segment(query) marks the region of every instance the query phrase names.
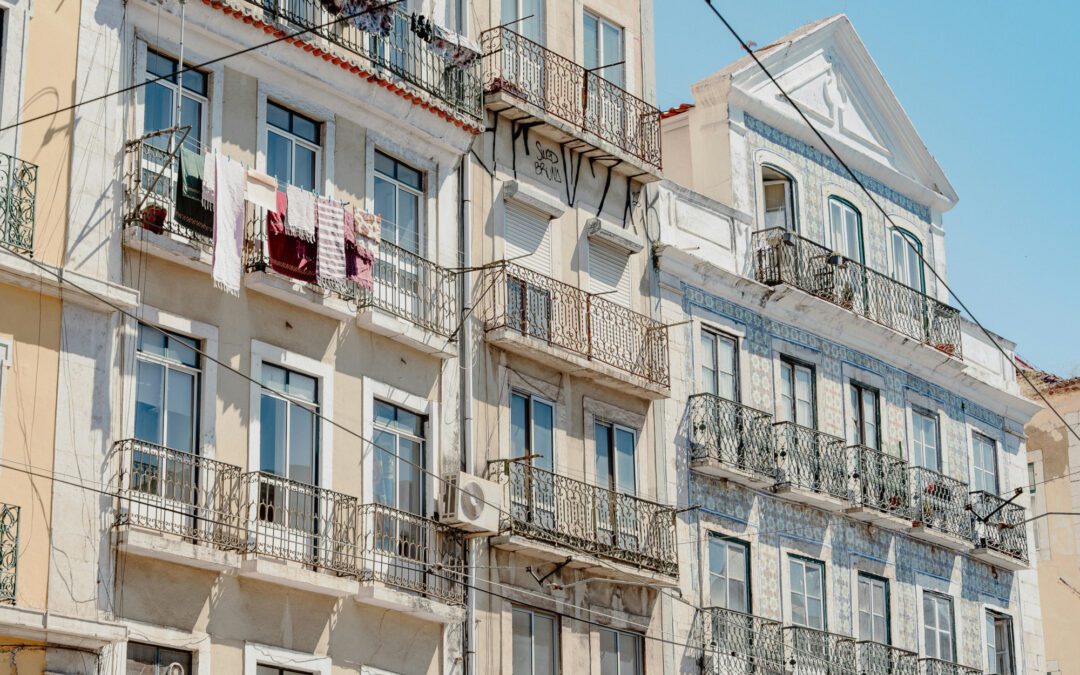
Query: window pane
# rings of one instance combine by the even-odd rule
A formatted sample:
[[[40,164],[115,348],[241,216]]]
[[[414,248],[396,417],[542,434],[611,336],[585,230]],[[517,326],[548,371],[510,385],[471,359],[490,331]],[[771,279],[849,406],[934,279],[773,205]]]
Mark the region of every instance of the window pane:
[[[375,170],[378,172],[383,174],[388,177],[392,178],[396,178],[395,167],[396,161],[381,152],[375,152]]]
[[[267,132],[267,170],[269,174],[274,176],[279,182],[287,184],[292,182],[292,142],[286,138],[273,132]]]
[[[152,83],[145,86],[144,111],[144,132],[148,133],[172,127],[173,111],[173,94],[172,90],[160,83]]]
[[[584,59],[585,59],[584,66],[587,70],[599,66],[599,38],[598,23],[596,18],[585,12],[583,19]]]
[[[383,239],[396,244],[398,243],[397,226],[397,188],[391,183],[376,176],[374,186],[375,191],[374,200],[374,212],[381,216],[381,235]]]
[[[533,400],[533,423],[532,454],[541,455],[533,460],[533,465],[549,471],[553,470],[553,409],[551,405]]]
[[[396,164],[397,178],[403,184],[416,190],[422,190],[422,175],[419,171],[399,162]]]
[[[512,618],[513,640],[512,644],[513,654],[512,666],[514,675],[533,675],[532,665],[533,659],[532,654],[531,615],[527,612],[515,609]]]
[[[285,131],[290,131],[290,119],[291,115],[289,111],[271,102],[267,102],[267,122],[271,125]]]
[[[287,403],[283,400],[264,393],[261,400],[260,421],[260,470],[286,477],[286,447]]]
[[[596,423],[594,427],[594,439],[596,455],[596,478],[597,484],[604,486],[610,485],[612,473],[612,464],[611,430],[608,425],[601,423]]]
[[[164,366],[138,360],[136,378],[136,394],[135,435],[137,439],[147,442],[160,445],[163,441],[163,424]]]
[[[553,618],[543,615],[533,614],[534,634],[534,668],[533,672],[537,675],[554,675],[555,669],[554,647],[555,643],[555,627]]]
[[[397,506],[397,478],[396,473],[397,467],[396,456],[397,438],[393,433],[377,429],[373,433],[373,442],[376,448],[374,452],[373,484],[374,496],[377,503],[389,506]]]
[[[196,402],[195,397],[195,377],[191,374],[169,369],[167,376],[166,447],[190,453],[194,453],[194,414]]]
[[[511,415],[510,430],[511,454],[512,458],[522,457],[526,455],[527,412],[528,400],[521,395],[513,394],[511,398]]]
[[[635,447],[635,434],[625,429],[616,428],[615,432],[616,466],[616,479],[615,486],[621,492],[628,494],[636,494]]]
[[[319,140],[319,125],[315,122],[299,115],[293,114],[292,118],[293,124],[292,132],[297,136],[312,143],[318,144]]]
[[[398,238],[398,245],[413,253],[419,253],[419,226],[418,215],[419,201],[416,195],[401,189],[398,194],[398,220],[397,224]]]
[[[146,71],[150,74],[156,77],[165,77],[167,82],[175,82],[175,77],[173,74],[177,68],[177,61],[153,51],[147,50],[146,55]]]
[[[167,354],[169,359],[191,367],[198,367],[199,363],[199,355],[196,349],[197,344],[196,340],[173,334],[168,335],[167,350]]]
[[[619,667],[617,639],[617,632],[606,629],[600,629],[600,649],[601,675],[620,675],[618,671]]]
[[[208,95],[208,78],[206,74],[197,70],[190,70],[183,73],[183,88],[186,90],[204,97]]]
[[[423,466],[422,445],[416,440],[401,438],[399,442],[399,502],[396,507],[407,512],[419,515],[423,514],[422,492],[423,484],[423,479],[421,467]]]
[[[701,360],[702,386],[705,393],[718,394],[718,387],[716,365],[717,355],[716,336],[706,331],[702,331],[701,336]]]
[[[182,101],[181,118],[181,125],[188,126],[189,130],[184,141],[185,145],[192,149],[197,150],[201,147],[201,142],[203,106],[201,102],[197,101],[185,96]]]
[[[317,402],[317,387],[318,381],[316,378],[299,373],[288,371],[288,394],[297,399],[314,403]]]
[[[311,484],[316,484],[314,467],[315,443],[315,417],[311,411],[299,405],[289,403],[290,415],[289,444],[289,472],[288,477],[293,480]]]
[[[294,150],[295,158],[293,183],[297,187],[312,191],[316,191],[316,154],[313,150],[295,143]]]
[[[621,29],[606,22],[602,22],[602,33],[603,46],[602,65],[615,64],[623,60],[623,38]],[[599,73],[607,79],[621,88],[625,88],[625,63],[615,66],[606,68]]]
[[[639,667],[639,642],[637,636],[626,634],[619,634],[619,662],[620,666],[619,675],[636,675],[640,672]]]

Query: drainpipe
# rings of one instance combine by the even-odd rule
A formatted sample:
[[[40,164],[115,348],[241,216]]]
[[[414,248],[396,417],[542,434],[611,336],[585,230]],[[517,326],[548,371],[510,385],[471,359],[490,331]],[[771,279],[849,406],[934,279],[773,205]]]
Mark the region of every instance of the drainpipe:
[[[463,271],[459,273],[459,303],[461,327],[459,342],[460,452],[462,456],[462,468],[467,473],[475,475],[475,459],[473,449],[473,388],[472,335],[471,324],[466,318],[472,310],[472,278],[469,269],[472,263],[470,230],[472,217],[471,182],[472,160],[467,152],[460,161],[459,174],[459,193],[460,199],[459,222],[459,266]],[[466,548],[466,616],[463,631],[465,674],[475,675],[476,612],[475,575],[475,559],[480,540],[467,538],[465,542]]]

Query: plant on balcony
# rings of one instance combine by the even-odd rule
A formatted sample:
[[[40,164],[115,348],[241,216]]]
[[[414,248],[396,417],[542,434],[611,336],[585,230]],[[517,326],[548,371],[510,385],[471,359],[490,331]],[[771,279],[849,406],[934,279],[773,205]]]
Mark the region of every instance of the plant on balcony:
[[[160,206],[152,205],[143,208],[140,214],[140,223],[143,228],[156,234],[162,234],[167,217],[167,210]]]

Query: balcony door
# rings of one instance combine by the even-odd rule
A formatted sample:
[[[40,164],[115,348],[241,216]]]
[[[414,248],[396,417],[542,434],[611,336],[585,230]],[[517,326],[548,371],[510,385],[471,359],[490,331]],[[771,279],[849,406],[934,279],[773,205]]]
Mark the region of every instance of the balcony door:
[[[924,591],[922,607],[923,633],[923,644],[925,656],[949,662],[955,662],[954,621],[952,599],[945,595]]]
[[[585,102],[584,121],[586,130],[591,131],[606,140],[633,152],[638,145],[641,134],[635,120],[629,119],[624,92],[626,85],[626,73],[623,28],[599,16],[586,11],[583,15],[583,45],[585,76]]]
[[[861,214],[847,201],[831,196],[828,201],[829,221],[826,230],[826,247],[857,264],[852,265],[842,261],[834,261],[830,255],[825,261],[819,260],[814,261],[816,293],[834,303],[861,314],[866,314],[867,295],[866,280],[861,264],[864,262]]]
[[[514,391],[511,395],[511,457],[520,460],[511,466],[511,510],[515,519],[549,531],[556,530],[557,514],[560,505],[554,470],[554,404],[541,398]]]
[[[878,390],[853,382],[850,385],[849,416],[849,439],[852,444],[878,450],[880,443],[879,396]]]
[[[987,658],[988,664],[987,675],[1016,675],[1016,668],[1013,637],[1013,623],[1011,617],[991,611],[986,612],[986,622]]]
[[[813,367],[783,358],[780,364],[780,396],[777,419],[782,422],[792,422],[807,428],[816,428],[814,373]]]
[[[636,503],[636,431],[621,425],[597,420],[594,425],[596,484],[606,490],[597,493],[596,513],[598,538],[601,542],[626,550],[636,550],[642,537],[650,534],[640,529],[647,524],[644,514],[639,513]]]
[[[422,416],[388,402],[376,400],[374,404],[373,439],[375,450],[373,456],[374,502],[388,508],[375,510],[366,526],[374,538],[375,564],[388,569],[381,570],[383,578],[398,578],[409,588],[422,588],[428,558],[434,553],[434,542],[429,540],[430,532],[419,519],[426,516],[425,472],[426,460],[424,433],[427,421]]]
[[[858,610],[859,640],[870,641],[882,644],[890,644],[891,640],[889,618],[889,593],[888,580],[864,573],[859,573],[858,580]]]
[[[721,655],[738,655],[742,658],[735,659],[733,672],[750,672],[752,668],[737,668],[746,658],[757,653],[754,649],[755,640],[762,638],[755,634],[755,627],[751,615],[749,561],[749,544],[717,534],[710,534],[708,541],[709,598],[710,606],[730,611],[715,613],[711,636],[715,645],[716,657],[726,663],[729,659]]]
[[[408,316],[423,319],[434,309],[434,300],[428,293],[436,287],[435,279],[423,278],[427,267],[421,265],[421,247],[423,240],[423,205],[424,173],[379,151],[375,151],[374,211],[381,219],[381,239],[393,246],[381,247],[374,269],[375,291],[381,300]]]
[[[906,335],[915,336],[922,336],[928,328],[929,312],[925,296],[925,281],[922,257],[922,243],[915,235],[905,230],[893,228],[890,235],[892,254],[892,278],[910,290],[903,293],[902,298],[891,317],[895,320],[898,330]],[[880,314],[885,318],[890,318],[886,308],[882,306]]]
[[[506,26],[502,46],[502,86],[509,89],[525,100],[543,109],[547,109],[548,98],[555,92],[549,92],[545,74],[546,11],[546,0],[502,0],[501,9],[502,25]],[[551,82],[553,88],[561,83]]]
[[[981,491],[996,495],[998,491],[998,484],[996,454],[996,440],[975,431],[973,437],[972,470],[973,475],[972,490]]]
[[[504,233],[505,258],[512,261],[518,269],[507,274],[506,321],[508,326],[526,335],[545,341],[552,341],[552,324],[555,302],[560,302],[558,344],[585,352],[583,322],[585,307],[573,307],[568,293],[563,293],[557,301],[553,296],[553,285],[550,279],[552,264],[551,230],[549,217],[538,210],[513,201],[506,201],[505,206]]]

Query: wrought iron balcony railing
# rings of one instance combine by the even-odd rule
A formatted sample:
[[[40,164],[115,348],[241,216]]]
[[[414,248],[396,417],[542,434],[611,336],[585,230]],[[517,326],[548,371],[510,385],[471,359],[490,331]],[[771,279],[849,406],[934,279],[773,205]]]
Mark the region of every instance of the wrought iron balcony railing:
[[[121,457],[121,492],[123,504],[121,520],[135,526],[229,549],[241,549],[247,546],[246,524],[242,519],[241,471],[240,467],[134,439],[118,441],[116,448]]]
[[[889,645],[870,641],[859,641],[856,646],[857,651],[858,675],[918,675],[919,671],[918,654]]]
[[[669,387],[668,335],[666,326],[615,302],[508,262],[501,262],[485,269],[481,287],[488,295],[483,318],[486,330],[509,328],[531,338],[613,367],[661,386]]]
[[[482,93],[479,58],[466,65],[458,65],[445,58],[415,29],[411,15],[396,7],[389,9],[393,16],[391,32],[385,37],[362,30],[351,21],[333,21],[336,17],[328,13],[317,0],[243,0],[260,12],[267,21],[311,30],[312,34],[346,52],[374,72],[389,75],[413,89],[438,99],[450,109],[477,119],[482,118]]]
[[[977,491],[970,494],[972,512],[974,516],[974,534],[977,544],[1000,552],[1026,563],[1028,562],[1028,547],[1025,524],[1025,509],[1020,505],[1009,502],[994,494],[983,491]]]
[[[32,253],[36,205],[38,166],[0,152],[0,245],[22,252]]]
[[[849,310],[957,358],[962,358],[959,311],[904,284],[834,252],[815,242],[780,228],[771,228],[753,233],[753,242],[756,280],[767,285],[788,284]]]
[[[20,507],[8,504],[0,503],[0,604],[14,604],[16,599],[17,582],[20,511]]]
[[[703,610],[702,636],[704,643],[705,666],[704,671],[711,675],[726,675],[740,673],[770,675],[779,675],[784,672],[784,639],[781,622],[719,607],[710,607]]]
[[[374,284],[371,290],[359,288],[359,303],[361,307],[374,306],[440,335],[449,337],[455,329],[458,313],[458,292],[455,273],[441,267],[409,251],[384,240],[380,245],[373,276]]]
[[[848,499],[850,494],[845,443],[843,439],[791,422],[781,422],[774,425],[777,450],[779,459],[778,483],[800,489],[831,496],[840,499]]]
[[[739,470],[768,478],[775,478],[777,471],[777,459],[774,447],[773,420],[771,415],[712,394],[699,394],[689,397],[687,416],[691,460],[710,459]]]
[[[911,520],[930,528],[967,540],[973,540],[973,532],[971,514],[968,509],[968,487],[966,483],[926,468],[914,466],[908,468],[910,478],[911,494]]]
[[[919,659],[919,664],[918,671],[919,675],[982,675],[982,671],[978,669],[943,660],[928,657]]]
[[[495,27],[481,34],[481,45],[484,56],[484,87],[487,92],[503,92],[530,104],[574,127],[590,133],[656,169],[661,168],[660,110],[602,77],[599,70],[590,70],[505,27]]]
[[[498,460],[489,464],[488,477],[509,486],[509,507],[499,527],[508,533],[667,574],[677,573],[677,557],[675,535],[675,509],[649,500],[579,481],[514,460]]]
[[[791,625],[783,627],[784,641],[784,656],[788,671],[797,675],[859,675],[856,642],[854,638],[805,627]]]
[[[910,510],[910,493],[907,461],[865,446],[857,445],[848,447],[851,458],[854,482],[853,489],[853,499],[858,504],[888,515],[894,515],[900,518],[907,518]]]

